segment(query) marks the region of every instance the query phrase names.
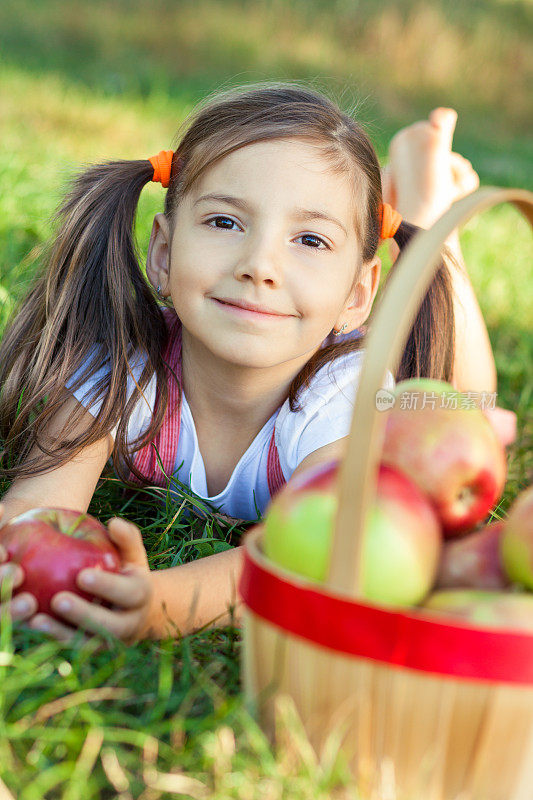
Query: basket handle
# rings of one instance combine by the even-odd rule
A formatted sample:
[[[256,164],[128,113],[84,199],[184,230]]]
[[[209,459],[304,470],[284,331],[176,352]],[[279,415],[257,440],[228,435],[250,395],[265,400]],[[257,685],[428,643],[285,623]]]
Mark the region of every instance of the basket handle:
[[[363,536],[370,504],[376,493],[378,470],[385,432],[385,415],[376,409],[375,398],[385,379],[386,371],[398,363],[414,320],[437,269],[442,247],[450,234],[477,213],[500,203],[509,202],[516,206],[533,226],[533,193],[522,189],[484,187],[455,203],[430,229],[419,234],[408,245],[396,264],[387,286],[380,299],[369,334],[356,395],[346,453],[340,467],[339,480],[339,504],[336,518],[329,575],[326,582],[330,589],[354,597],[361,597],[361,581],[360,570]]]

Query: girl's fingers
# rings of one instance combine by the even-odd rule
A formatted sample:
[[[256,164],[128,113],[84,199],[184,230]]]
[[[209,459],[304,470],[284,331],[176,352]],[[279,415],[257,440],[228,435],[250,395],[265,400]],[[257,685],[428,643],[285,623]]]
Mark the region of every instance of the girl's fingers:
[[[37,611],[38,606],[36,598],[32,595],[28,593],[21,593],[8,603],[0,604],[0,611],[4,611],[5,608],[9,608],[11,615],[13,621],[23,621],[32,617]]]
[[[78,574],[77,583],[80,588],[100,598],[116,605],[127,609],[136,608],[143,605],[148,601],[150,594],[150,583],[149,574],[137,567],[128,567],[129,571],[118,574],[96,569],[84,569]],[[55,596],[58,597],[63,593],[59,593]]]
[[[59,593],[52,599],[51,604],[55,614],[64,618],[77,627],[100,634],[102,628],[106,630],[120,639],[127,641],[133,638],[139,626],[140,613],[137,609],[130,611],[114,611],[87,601],[75,595],[66,592]],[[62,604],[65,600],[68,604],[68,608],[63,609]]]
[[[81,643],[87,642],[89,638],[84,635],[80,635],[79,631],[62,623],[50,616],[43,613],[41,613],[34,616],[28,625],[31,629],[40,631],[48,634],[63,642],[70,642],[75,639]]]
[[[108,523],[108,533],[111,539],[120,552],[123,564],[134,564],[148,568],[148,561],[142,538],[142,534],[136,525],[122,518],[114,517]]]
[[[24,580],[24,574],[22,568],[16,564],[8,562],[6,563],[0,564],[0,586],[5,582],[11,583],[12,588],[16,588],[21,585]]]

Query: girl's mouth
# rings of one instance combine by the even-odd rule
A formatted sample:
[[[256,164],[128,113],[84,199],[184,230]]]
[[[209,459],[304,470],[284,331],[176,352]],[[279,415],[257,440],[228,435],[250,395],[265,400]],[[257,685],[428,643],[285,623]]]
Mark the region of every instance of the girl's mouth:
[[[255,311],[232,305],[219,300],[215,298],[212,298],[218,306],[230,313],[246,318],[257,320],[259,319],[270,320],[280,320],[286,318],[287,315],[280,315]]]

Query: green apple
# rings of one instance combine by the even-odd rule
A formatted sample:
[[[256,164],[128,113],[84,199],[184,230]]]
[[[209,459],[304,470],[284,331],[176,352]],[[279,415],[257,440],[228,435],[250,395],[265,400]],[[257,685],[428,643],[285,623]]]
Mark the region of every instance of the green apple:
[[[440,380],[422,377],[403,380],[396,384],[393,393],[397,399],[403,392],[425,392],[429,393],[433,392],[438,395],[450,393],[457,393],[457,391],[450,383]]]
[[[413,605],[420,601],[430,589],[435,577],[442,543],[441,530],[431,505],[418,489],[415,484],[397,470],[381,465],[378,474],[377,494],[371,507],[362,558],[362,594],[365,599],[380,604],[396,606]],[[263,549],[267,557],[286,569],[316,581],[324,581],[328,573],[337,500],[338,460],[308,470],[286,485],[275,497],[267,510],[264,522]]]
[[[331,540],[330,532],[332,528],[337,502],[334,495],[322,493],[310,493],[302,503],[297,503],[289,514],[285,515],[279,503],[273,503],[265,518],[263,548],[266,555],[288,570],[317,581],[324,581],[326,577],[327,567],[329,561]]]
[[[501,543],[501,554],[505,571],[511,581],[522,584],[529,589],[533,591],[533,484],[517,496],[511,506],[504,522],[504,528]]]
[[[420,608],[432,614],[446,616],[479,626],[518,630],[533,631],[533,595],[525,592],[485,591],[481,590],[455,589],[437,591],[430,595]]]

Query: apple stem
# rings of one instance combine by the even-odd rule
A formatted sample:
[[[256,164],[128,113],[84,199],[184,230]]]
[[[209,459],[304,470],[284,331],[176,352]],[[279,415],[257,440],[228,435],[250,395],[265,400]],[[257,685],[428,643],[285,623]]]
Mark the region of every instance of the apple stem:
[[[81,521],[85,519],[87,515],[83,512],[77,519],[73,521],[72,525],[68,531],[66,533],[70,536],[74,534],[77,531]]]

